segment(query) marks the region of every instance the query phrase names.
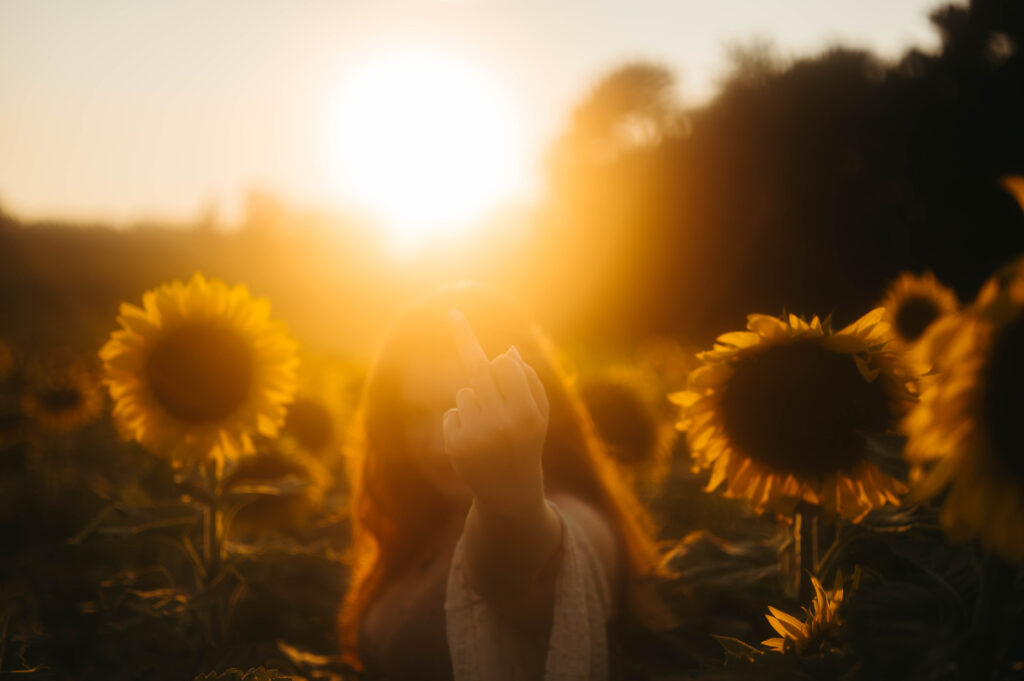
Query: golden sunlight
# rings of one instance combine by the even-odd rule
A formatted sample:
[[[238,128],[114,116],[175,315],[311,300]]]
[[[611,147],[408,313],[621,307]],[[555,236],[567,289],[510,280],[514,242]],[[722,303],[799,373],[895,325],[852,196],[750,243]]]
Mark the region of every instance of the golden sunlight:
[[[330,152],[340,198],[380,219],[388,231],[388,240],[396,252],[407,253],[426,242],[467,232],[503,202],[514,198],[526,183],[527,174],[522,131],[511,106],[495,79],[465,59],[439,50],[409,48],[378,53],[352,65],[344,74],[331,115]]]

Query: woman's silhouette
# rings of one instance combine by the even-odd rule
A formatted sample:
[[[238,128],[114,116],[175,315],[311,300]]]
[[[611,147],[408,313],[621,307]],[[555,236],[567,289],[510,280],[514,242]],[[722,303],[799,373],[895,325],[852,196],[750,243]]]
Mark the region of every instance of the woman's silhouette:
[[[601,450],[588,417],[565,376],[557,370],[549,345],[510,300],[481,285],[449,286],[412,304],[395,320],[370,371],[352,437],[351,460],[353,543],[353,573],[341,616],[342,645],[349,658],[372,675],[391,679],[538,678],[558,673],[565,678],[607,678],[608,670],[605,624],[617,615],[645,617],[645,582],[655,573],[657,556],[648,519]]]

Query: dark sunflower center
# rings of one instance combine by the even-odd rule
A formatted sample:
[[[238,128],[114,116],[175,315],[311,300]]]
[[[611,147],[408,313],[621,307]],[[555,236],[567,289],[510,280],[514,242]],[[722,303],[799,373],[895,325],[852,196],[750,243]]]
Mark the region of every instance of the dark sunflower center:
[[[150,387],[162,407],[173,416],[184,421],[199,423],[220,419],[230,415],[246,400],[252,383],[254,358],[251,347],[241,336],[229,328],[209,323],[189,323],[181,326],[167,333],[155,346],[145,367]]]
[[[894,316],[894,324],[895,330],[900,337],[907,341],[914,341],[918,339],[932,322],[940,316],[941,311],[934,301],[926,297],[910,297],[900,304]]]
[[[46,410],[50,412],[60,412],[72,410],[79,406],[83,400],[83,395],[81,391],[75,387],[71,386],[56,386],[40,391],[36,396],[39,403]]]
[[[334,424],[330,412],[320,404],[308,399],[298,399],[289,407],[284,428],[285,432],[293,436],[301,446],[312,452],[319,451],[328,445],[334,432]]]
[[[780,473],[790,473],[802,477],[813,477],[848,469],[863,457],[863,440],[859,432],[883,432],[888,428],[890,418],[887,398],[879,380],[869,383],[862,377],[850,355],[831,352],[812,340],[769,346],[742,359],[726,385],[722,400],[725,431],[731,443],[760,463]]]
[[[994,448],[1013,473],[1024,480],[1024,430],[1021,426],[1024,407],[1020,397],[1021,386],[1024,382],[1024,314],[1005,327],[996,339],[983,378],[983,387],[980,400],[981,418],[991,436]]]

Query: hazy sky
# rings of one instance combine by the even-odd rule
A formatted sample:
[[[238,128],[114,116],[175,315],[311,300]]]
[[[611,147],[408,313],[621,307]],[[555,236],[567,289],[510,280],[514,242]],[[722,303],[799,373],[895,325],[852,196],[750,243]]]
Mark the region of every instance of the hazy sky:
[[[889,58],[913,44],[932,49],[938,41],[926,18],[935,0],[669,0],[621,2],[598,0],[461,0],[406,2],[383,0],[177,0],[0,0],[0,206],[23,217],[74,216],[126,221],[149,216],[189,217],[206,201],[218,202],[229,214],[246,186],[270,186],[300,202],[335,203],[340,195],[324,141],[330,136],[330,104],[344,68],[370,51],[411,42],[434,44],[464,56],[491,77],[514,105],[533,164],[566,121],[571,106],[610,68],[636,57],[660,61],[677,72],[682,101],[693,104],[710,97],[723,67],[723,45],[756,37],[771,37],[783,55],[806,54],[836,41],[871,48]]]

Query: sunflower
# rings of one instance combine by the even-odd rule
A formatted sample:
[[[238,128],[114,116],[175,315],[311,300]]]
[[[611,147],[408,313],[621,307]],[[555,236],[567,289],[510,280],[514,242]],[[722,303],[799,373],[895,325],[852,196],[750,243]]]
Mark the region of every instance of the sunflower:
[[[639,367],[615,366],[599,375],[584,381],[580,388],[580,395],[609,454],[622,468],[625,473],[638,477],[637,481],[645,484],[658,482],[667,473],[672,447],[679,433],[673,428],[674,418],[668,409],[661,409],[664,393],[649,375]],[[666,401],[665,407],[672,408]]]
[[[107,386],[114,401],[113,415],[121,431],[152,451],[182,463],[229,459],[252,452],[251,435],[256,432],[273,438],[284,419],[286,406],[295,391],[296,347],[280,323],[271,320],[268,301],[252,299],[244,286],[230,287],[197,274],[186,284],[176,280],[144,294],[142,308],[123,303],[118,320],[122,328],[114,331],[99,353],[104,365]]]
[[[315,456],[330,466],[338,463],[342,453],[346,426],[351,417],[361,380],[359,373],[351,363],[308,353],[302,353],[298,375],[298,387],[295,399],[289,407],[281,433],[282,438],[289,439],[304,451]]]
[[[959,304],[956,296],[952,290],[938,282],[930,271],[920,276],[905,272],[889,285],[880,305],[886,310],[884,319],[890,324],[893,333],[892,346],[898,349],[908,349],[918,341],[930,324],[941,317],[957,311]]]
[[[922,350],[934,363],[937,375],[923,388],[919,404],[909,413],[903,424],[907,437],[904,455],[911,464],[916,496],[930,498],[949,486],[942,514],[943,523],[950,535],[958,539],[977,538],[982,545],[1013,563],[1024,563],[1024,475],[1024,432],[1020,427],[1021,408],[1017,390],[1024,376],[1024,260],[1017,260],[988,281],[970,308],[933,326],[922,340]]]
[[[324,402],[311,395],[299,395],[288,408],[286,419],[282,431],[283,435],[291,437],[306,451],[312,453],[324,452],[336,442],[337,430],[332,412]]]
[[[747,331],[720,335],[713,349],[698,355],[705,364],[689,374],[688,389],[668,396],[682,411],[676,428],[686,431],[695,470],[711,469],[708,492],[724,486],[724,496],[749,499],[759,511],[769,504],[789,513],[800,500],[859,521],[871,508],[898,501],[898,495],[906,491],[904,484],[887,474],[867,457],[870,450],[865,436],[889,431],[913,401],[911,371],[896,354],[883,349],[890,336],[880,307],[840,331],[833,332],[828,319],[824,324],[816,317],[808,322],[791,314],[780,318],[757,314],[748,316]]]
[[[781,636],[764,640],[761,644],[779,653],[794,653],[801,656],[811,654],[833,652],[841,647],[839,608],[843,601],[844,590],[841,572],[837,574],[833,590],[826,591],[816,576],[810,575],[815,594],[811,609],[804,608],[805,617],[803,621],[792,615],[773,607],[769,606],[770,614],[765,616],[770,625]]]
[[[95,419],[103,409],[103,397],[99,383],[92,372],[80,367],[72,367],[64,371],[46,373],[45,378],[32,380],[29,386],[21,395],[20,401],[23,412],[33,421],[47,429],[57,431],[69,431],[74,430]]]

